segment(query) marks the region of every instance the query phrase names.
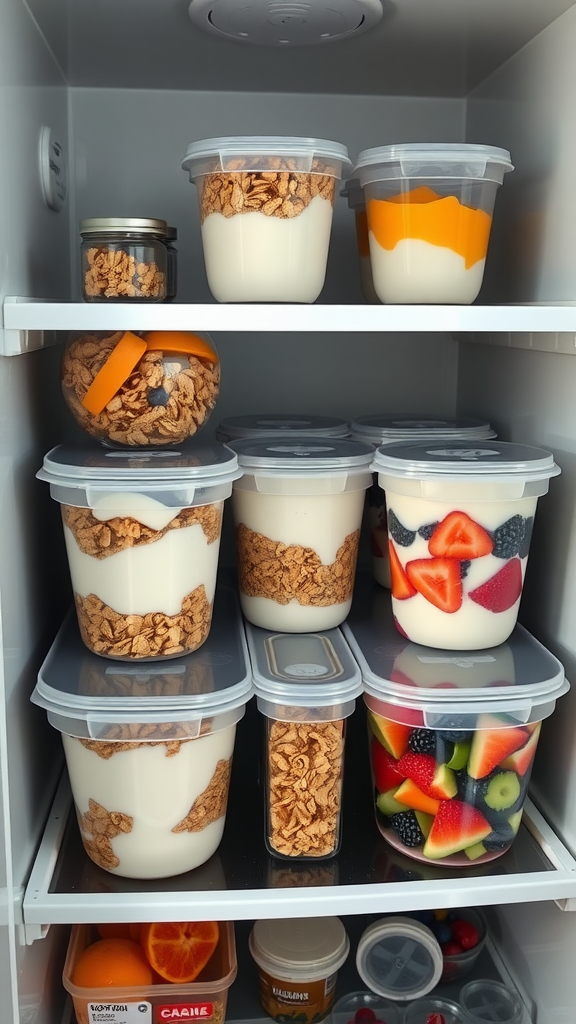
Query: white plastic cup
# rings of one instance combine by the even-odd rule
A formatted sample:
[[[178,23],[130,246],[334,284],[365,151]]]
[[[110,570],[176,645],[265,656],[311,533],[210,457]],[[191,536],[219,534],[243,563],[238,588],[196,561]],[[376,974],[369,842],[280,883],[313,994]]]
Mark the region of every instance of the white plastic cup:
[[[203,250],[208,283],[214,298],[221,302],[314,302],[321,292],[325,278],[336,182],[350,165],[346,147],[338,143],[309,138],[245,136],[201,140],[188,146],[182,165],[198,189]]]
[[[386,146],[361,151],[354,173],[365,191],[372,273],[376,294],[384,303],[438,303],[471,304],[478,295],[483,278],[496,193],[505,173],[513,169],[508,151],[496,147],[459,144],[413,144]]]

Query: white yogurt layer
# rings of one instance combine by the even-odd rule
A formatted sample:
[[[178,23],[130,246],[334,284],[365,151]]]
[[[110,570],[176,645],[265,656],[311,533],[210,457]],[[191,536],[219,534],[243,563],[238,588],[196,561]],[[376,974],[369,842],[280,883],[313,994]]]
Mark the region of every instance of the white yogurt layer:
[[[332,202],[316,195],[300,215],[293,218],[270,217],[258,211],[238,214],[228,218],[217,212],[207,215],[201,229],[206,271],[210,290],[217,301],[226,302],[239,301],[314,302],[323,288],[333,212]]]
[[[155,878],[168,877],[193,869],[210,858],[220,843],[225,822],[224,815],[197,832],[171,832],[186,817],[195,800],[209,786],[219,760],[229,761],[233,752],[236,725],[224,729],[181,744],[178,754],[166,757],[166,744],[145,744],[113,754],[109,759],[102,758],[75,738],[62,734],[73,796],[78,814],[87,813],[90,798],[110,812],[116,811],[133,818],[132,831],[111,838],[112,851],[121,863],[115,868],[106,868],[116,874],[132,878]]]
[[[469,592],[491,579],[505,566],[506,560],[490,554],[471,560],[467,574],[462,580],[462,606],[454,613],[447,613],[436,607],[419,593],[405,600],[392,599],[393,612],[400,626],[412,641],[428,646],[457,650],[471,650],[497,646],[506,640],[516,624],[520,600],[504,611],[495,613],[467,597]],[[405,528],[414,531],[427,524],[441,521],[452,511],[462,511],[487,531],[493,531],[515,515],[530,517],[535,515],[537,498],[502,501],[443,503],[395,493],[388,490],[386,496],[387,510],[392,510]],[[395,543],[395,550],[402,566],[414,559],[431,558],[427,541],[417,534],[414,541],[408,548]],[[527,561],[527,556],[521,560],[522,579],[524,579]]]
[[[333,628],[343,622],[350,610],[351,600],[322,607],[304,606],[294,599],[284,606],[271,599],[262,597],[252,597],[240,592],[240,601],[243,614],[253,624],[269,630],[281,632],[314,632]]]
[[[464,258],[450,248],[435,245],[422,240],[410,238],[402,239],[392,251],[381,247],[371,231],[369,236],[372,274],[376,292],[381,301],[387,303],[430,303],[471,304],[478,295],[484,275],[485,260],[480,260],[467,269]]]

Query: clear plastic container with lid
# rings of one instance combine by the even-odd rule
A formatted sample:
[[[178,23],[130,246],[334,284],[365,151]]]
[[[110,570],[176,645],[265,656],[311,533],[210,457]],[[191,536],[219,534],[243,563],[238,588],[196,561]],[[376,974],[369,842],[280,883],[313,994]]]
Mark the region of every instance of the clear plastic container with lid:
[[[484,1024],[488,1022],[500,1024],[521,1024],[524,1019],[524,1010],[522,1002],[518,994],[513,990],[501,982],[490,979],[479,979],[467,983],[461,990],[460,999],[466,1024]]]
[[[496,147],[471,144],[414,143],[368,149],[360,153],[354,172],[365,192],[372,272],[375,290],[381,301],[388,303],[432,303],[471,304],[477,296],[482,283],[497,189],[506,173],[513,169],[508,151]]]
[[[408,641],[396,631],[390,607],[382,602],[382,593],[367,580],[359,579],[352,608],[343,631],[362,672],[368,723],[368,734],[376,824],[388,843],[411,859],[454,867],[485,863],[505,853],[518,833],[542,721],[553,713],[557,699],[569,690],[561,663],[518,624],[507,641],[495,647],[463,652],[426,647]]]
[[[266,847],[274,856],[291,860],[315,860],[334,856],[340,847],[342,827],[342,792],[346,720],[354,711],[356,697],[363,691],[360,672],[339,630],[335,629],[319,634],[276,634],[248,625],[247,635],[258,707],[265,720],[264,765],[265,833]],[[306,793],[304,812],[300,799]]]
[[[241,136],[200,140],[189,145],[182,163],[192,182],[197,185],[205,266],[210,289],[216,301],[313,302],[318,298],[324,283],[332,221],[336,183],[350,164],[346,147],[338,143],[312,138]]]
[[[364,983],[374,992],[380,996],[402,1003],[422,997],[431,991],[439,981],[442,973],[442,953],[438,942],[433,933],[426,925],[408,916],[387,916],[371,923],[361,935],[356,952],[356,964],[358,972]]]
[[[109,872],[131,878],[160,878],[180,874],[206,862],[218,848],[224,828],[236,726],[252,693],[247,653],[237,601],[232,588],[221,588],[216,605],[213,630],[202,650],[163,664],[130,666],[90,655],[82,644],[73,615],[68,617],[39,672],[31,701],[45,709],[51,726],[60,731],[83,845],[91,861]]]
[[[338,417],[315,415],[268,413],[261,414],[230,416],[221,421],[216,429],[216,438],[220,441],[224,442],[246,438],[269,437],[274,436],[292,438],[302,436],[309,436],[340,438],[348,437],[350,433],[350,426],[348,422]]]
[[[273,437],[233,441],[228,444],[238,455],[238,462],[243,474],[234,488],[232,506],[236,527],[236,540],[241,606],[247,621],[264,628],[288,632],[307,632],[334,628],[346,618],[352,598],[365,490],[371,483],[370,467],[374,453],[371,445],[346,439],[312,437],[294,439]]]
[[[185,450],[120,452],[94,447],[57,446],[46,455],[38,478],[49,483],[52,497],[60,503],[73,592],[83,641],[95,654],[127,661],[173,658],[195,650],[206,640],[210,627],[216,583],[223,505],[240,473],[235,454],[221,444],[189,443]]]
[[[380,301],[374,287],[371,265],[365,195],[358,178],[353,178],[344,183],[343,187],[340,191],[340,195],[348,200],[348,208],[354,211],[361,290],[366,303],[379,305]]]
[[[82,275],[82,296],[85,301],[163,301],[166,297],[167,252],[164,243],[168,226],[164,220],[152,218],[108,218],[86,218],[80,222]]]
[[[550,453],[540,448],[492,440],[485,442],[470,439],[408,443],[382,446],[376,450],[373,467],[384,490],[387,508],[392,605],[398,628],[410,641],[460,650],[494,647],[508,638],[517,620],[538,497],[547,493],[550,479],[561,472]]]

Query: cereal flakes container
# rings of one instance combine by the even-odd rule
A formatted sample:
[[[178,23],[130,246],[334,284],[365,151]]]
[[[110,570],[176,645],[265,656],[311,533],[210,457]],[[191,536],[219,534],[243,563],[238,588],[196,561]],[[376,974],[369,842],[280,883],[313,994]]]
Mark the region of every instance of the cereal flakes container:
[[[295,439],[259,438],[230,442],[229,446],[237,453],[242,475],[234,488],[232,506],[236,529],[236,540],[241,606],[247,621],[264,628],[287,632],[306,632],[329,629],[339,625],[347,616],[352,597],[365,491],[371,481],[370,467],[374,452],[372,445],[347,439],[320,438],[312,436]]]
[[[63,397],[76,422],[90,435],[110,447],[167,447],[183,443],[205,425],[218,398],[220,381],[220,365],[215,345],[209,335],[183,331],[151,331],[139,333],[128,331],[103,332],[85,331],[70,336],[63,355],[61,374]]]
[[[197,187],[204,258],[209,287],[215,299],[221,302],[315,302],[324,284],[337,180],[350,165],[346,147],[336,142],[307,138],[245,136],[208,139],[195,142],[188,146],[182,166]]]
[[[82,296],[85,301],[123,302],[127,301],[150,302],[164,301],[167,296],[167,251],[164,243],[168,227],[164,220],[151,218],[91,218],[80,221],[82,276]]]
[[[360,674],[339,629],[313,634],[277,634],[247,624],[247,635],[258,707],[264,719],[264,765],[265,841],[268,851],[275,857],[295,861],[309,861],[333,857],[340,848],[342,826],[342,790],[346,720],[353,712],[356,698],[363,691]]]
[[[230,495],[233,481],[240,475],[235,454],[219,443],[201,445],[195,442],[184,449],[150,453],[140,450],[127,453],[92,447],[57,446],[47,454],[37,477],[49,483],[52,497],[60,503],[70,574],[81,635],[88,648],[97,654],[126,661],[152,660],[179,657],[200,647],[209,635],[214,599],[224,499]]]
[[[46,710],[48,720],[61,734],[80,833],[86,854],[97,866],[113,874],[136,879],[165,878],[189,871],[207,862],[218,848],[224,829],[236,728],[252,692],[246,648],[236,596],[231,588],[221,588],[218,595],[213,631],[202,650],[168,662],[134,666],[93,656],[84,648],[74,616],[70,614],[41,667],[31,701]]]

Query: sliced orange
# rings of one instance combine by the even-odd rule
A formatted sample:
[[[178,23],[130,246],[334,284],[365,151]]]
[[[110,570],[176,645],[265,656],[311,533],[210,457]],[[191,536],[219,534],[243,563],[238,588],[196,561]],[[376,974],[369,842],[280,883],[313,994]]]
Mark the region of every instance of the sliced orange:
[[[82,400],[84,407],[94,415],[99,415],[115,395],[132,372],[141,358],[147,350],[146,341],[131,332],[125,332],[120,339],[94,378]]]
[[[219,926],[216,921],[197,922],[154,923],[141,925],[140,942],[151,968],[167,981],[174,983],[189,983],[197,977],[209,961],[217,946],[219,937]]]
[[[175,353],[184,353],[207,359],[214,363],[218,363],[218,357],[215,351],[206,340],[193,332],[181,331],[151,331],[143,334],[147,344],[148,351],[157,350]]]

